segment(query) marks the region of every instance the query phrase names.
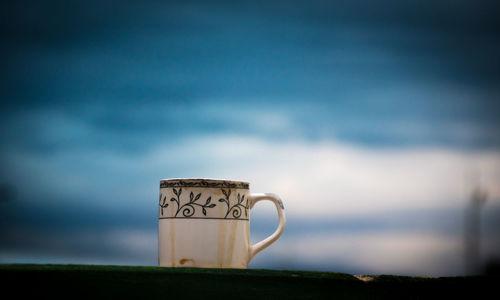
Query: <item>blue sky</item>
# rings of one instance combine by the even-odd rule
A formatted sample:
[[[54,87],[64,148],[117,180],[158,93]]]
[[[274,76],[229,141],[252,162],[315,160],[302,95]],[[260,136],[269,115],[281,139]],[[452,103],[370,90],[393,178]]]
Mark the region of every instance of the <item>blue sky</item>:
[[[282,196],[290,216],[288,230],[279,242],[255,258],[252,267],[325,269],[349,272],[449,275],[462,274],[462,215],[471,188],[479,183],[489,191],[490,199],[484,211],[484,259],[500,255],[498,235],[500,160],[499,118],[500,42],[498,7],[494,1],[439,1],[425,4],[418,1],[337,1],[214,2],[168,1],[74,1],[22,2],[1,5],[1,57],[0,180],[2,203],[0,261],[144,264],[156,264],[156,205],[159,179],[170,177],[221,177],[251,181],[253,192],[275,192]],[[256,240],[271,232],[275,223],[272,207],[263,205],[253,212],[252,229]],[[315,250],[310,257],[297,243],[306,237]]]

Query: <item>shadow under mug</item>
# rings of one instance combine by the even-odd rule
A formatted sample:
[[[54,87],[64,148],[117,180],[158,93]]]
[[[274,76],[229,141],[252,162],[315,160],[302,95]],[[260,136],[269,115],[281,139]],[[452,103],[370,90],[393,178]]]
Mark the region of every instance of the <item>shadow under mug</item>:
[[[242,268],[246,268],[252,258],[279,238],[283,232],[286,224],[286,219],[282,202],[277,195],[268,193],[262,194],[251,194],[249,190],[249,183],[241,181],[208,179],[166,179],[160,181],[159,214],[159,227],[158,250],[159,266],[166,267]],[[272,235],[254,245],[250,245],[250,213],[253,206],[260,200],[268,200],[274,203],[277,209],[279,220],[278,228]]]

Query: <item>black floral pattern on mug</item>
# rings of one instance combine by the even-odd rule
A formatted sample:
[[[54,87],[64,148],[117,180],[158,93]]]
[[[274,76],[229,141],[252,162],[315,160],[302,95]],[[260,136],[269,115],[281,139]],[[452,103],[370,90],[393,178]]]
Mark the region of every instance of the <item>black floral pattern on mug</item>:
[[[223,194],[224,194],[225,198],[221,198],[217,201],[226,203],[227,209],[224,218],[227,219],[232,210],[232,214],[233,218],[238,219],[241,217],[242,213],[242,207],[245,214],[245,217],[248,217],[248,200],[247,198],[246,203],[244,206],[243,203],[245,195],[240,195],[240,193],[238,193],[237,198],[237,203],[231,206],[230,201],[231,190],[229,188],[227,191],[223,189],[221,189]]]
[[[202,199],[202,192],[196,194],[191,191],[189,194],[188,199],[183,193],[183,189],[172,188],[172,191],[175,196],[170,198],[170,202],[175,205],[171,216],[166,216],[170,218],[189,218],[194,216],[198,210],[206,217],[208,209],[214,208],[217,204],[212,202],[212,197],[210,196],[200,203],[200,199]],[[246,219],[248,218],[249,203],[244,194],[238,193],[235,200],[231,201],[232,189],[220,189],[224,197],[218,200],[221,204],[224,203],[226,207],[226,211],[224,215],[219,218],[224,219],[240,219],[243,213]],[[170,204],[166,201],[167,196],[160,193],[160,200],[159,204],[160,208],[160,216],[165,217],[165,210]]]

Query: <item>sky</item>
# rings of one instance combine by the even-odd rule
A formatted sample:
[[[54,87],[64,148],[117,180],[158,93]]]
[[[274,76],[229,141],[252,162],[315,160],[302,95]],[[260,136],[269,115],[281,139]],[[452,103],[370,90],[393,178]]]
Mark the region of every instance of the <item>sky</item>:
[[[159,181],[163,178],[227,178],[250,181],[252,192],[274,192],[282,197],[289,221],[283,237],[251,261],[250,268],[325,270],[361,274],[393,274],[439,276],[464,274],[464,215],[472,189],[479,186],[489,194],[481,213],[481,258],[484,263],[500,256],[500,8],[494,1],[387,1],[21,1],[0,4],[0,67],[0,263],[71,263],[153,265],[157,263],[157,220]],[[272,204],[259,203],[252,211],[252,243],[273,232],[278,222]]]

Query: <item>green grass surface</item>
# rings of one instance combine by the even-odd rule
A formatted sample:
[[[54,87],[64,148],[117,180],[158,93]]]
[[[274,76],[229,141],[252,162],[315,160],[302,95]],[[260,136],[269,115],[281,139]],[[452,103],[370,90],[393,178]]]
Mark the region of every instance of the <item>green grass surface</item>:
[[[483,298],[490,293],[497,294],[495,277],[457,277],[435,278],[393,276],[381,275],[366,283],[349,274],[326,272],[258,270],[175,268],[81,265],[14,265],[0,265],[0,270],[3,294],[11,290],[18,295],[47,298],[63,298],[70,299],[76,297],[118,299],[128,298],[141,299],[174,299],[178,298],[203,299],[361,299],[429,299],[433,298],[450,299],[454,297]]]

